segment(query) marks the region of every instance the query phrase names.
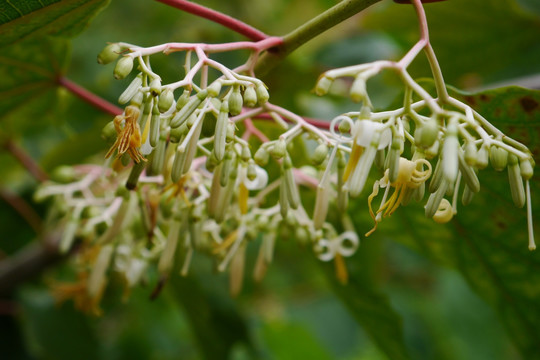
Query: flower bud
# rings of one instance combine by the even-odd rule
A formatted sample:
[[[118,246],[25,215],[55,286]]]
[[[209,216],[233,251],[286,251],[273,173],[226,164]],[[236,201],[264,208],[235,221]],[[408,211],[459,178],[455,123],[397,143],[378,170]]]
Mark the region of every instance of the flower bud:
[[[531,179],[534,173],[533,166],[531,159],[523,159],[521,160],[520,161],[520,172],[523,179],[527,181]]]
[[[465,206],[467,206],[472,200],[474,196],[474,192],[465,184],[462,196],[462,204]]]
[[[476,174],[473,168],[466,163],[464,156],[464,152],[460,149],[458,149],[458,159],[459,169],[461,172],[463,178],[469,189],[473,192],[479,192],[480,188],[480,183]]]
[[[243,162],[248,162],[251,158],[251,153],[250,149],[246,146],[243,146],[241,152],[241,160],[245,161]]]
[[[156,78],[151,81],[149,86],[151,95],[155,97],[161,94],[161,80],[158,78]]]
[[[464,156],[465,162],[470,166],[475,166],[477,159],[478,154],[476,146],[473,142],[468,141],[465,145],[465,149]]]
[[[256,94],[259,104],[261,104],[261,105],[265,103],[269,100],[269,95],[268,91],[266,87],[263,83],[261,83],[256,86]]]
[[[128,75],[130,74],[133,68],[133,64],[134,62],[133,58],[128,56],[125,56],[118,60],[118,61],[113,72],[116,79],[123,79]]]
[[[257,103],[257,95],[254,86],[248,86],[244,91],[243,100],[244,104],[248,107],[254,107]]]
[[[269,160],[269,154],[263,146],[261,146],[256,152],[254,156],[255,163],[260,166],[262,167],[266,166]]]
[[[139,73],[133,80],[130,84],[119,97],[118,101],[121,105],[125,104],[129,101],[138,93],[140,88],[141,88],[143,79],[143,73]],[[142,98],[141,101],[142,103]]]
[[[443,147],[442,157],[443,165],[443,172],[444,176],[449,183],[454,183],[457,177],[458,173],[458,151],[459,143],[457,135],[458,131],[456,122],[452,122],[448,125]]]
[[[439,130],[439,125],[436,119],[431,118],[416,128],[415,135],[415,146],[426,149],[432,146],[438,138]]]
[[[221,82],[222,81],[216,80],[207,88],[208,92],[208,95],[213,98],[218,97],[220,93],[222,85]]]
[[[190,115],[192,115],[197,108],[206,97],[209,93],[205,90],[203,90],[196,95],[191,97],[190,97],[188,102],[181,108],[173,118],[170,123],[171,128],[175,128],[181,125],[185,121],[187,120]],[[178,103],[177,106],[178,109]]]
[[[117,137],[117,133],[115,129],[114,121],[111,121],[105,125],[103,129],[102,128],[101,136],[104,140],[111,143],[115,141]]]
[[[283,158],[286,154],[287,149],[287,145],[285,139],[280,139],[276,141],[271,149],[271,154],[274,158],[278,159]]]
[[[257,177],[257,173],[256,166],[251,160],[248,164],[247,171],[247,177],[250,181],[254,181]]]
[[[226,140],[227,143],[229,143],[234,140],[236,125],[231,121],[229,121],[227,125]]]
[[[160,114],[159,109],[157,104],[153,106],[150,127],[149,142],[152,147],[156,146],[158,142],[160,133],[160,127],[161,123],[160,118]]]
[[[114,61],[120,56],[120,52],[123,50],[119,43],[113,43],[108,45],[98,54],[97,58],[97,62],[100,64],[106,64],[110,63]]]
[[[328,147],[326,144],[322,143],[317,146],[312,156],[312,163],[317,166],[318,165],[322,164],[326,158],[328,154]]]
[[[189,102],[190,98],[190,91],[186,90],[184,90],[182,94],[178,99],[176,103],[176,110],[180,110]]]
[[[525,192],[522,177],[519,166],[518,159],[514,154],[510,154],[508,160],[508,169],[509,183],[511,191],[512,198],[514,203],[516,207],[521,208],[525,205]]]
[[[365,80],[362,76],[357,76],[352,85],[350,91],[350,95],[351,99],[355,102],[359,102],[364,101],[367,97],[366,81]]]
[[[240,114],[242,110],[243,104],[243,100],[242,96],[240,92],[239,86],[235,86],[229,96],[228,103],[229,107],[229,111],[232,116],[235,116]]]
[[[489,162],[489,150],[488,152],[487,146],[483,145],[480,149],[477,154],[476,161],[476,167],[481,170],[486,168],[488,166]]]
[[[163,113],[167,112],[171,107],[174,101],[174,95],[173,91],[169,88],[165,88],[165,89],[161,94],[159,97],[158,106],[159,112]]]
[[[327,94],[333,82],[334,81],[325,76],[322,76],[318,81],[315,88],[315,94],[319,96],[321,96]]]
[[[220,162],[223,158],[225,154],[226,138],[227,133],[228,117],[228,113],[229,111],[227,102],[222,102],[221,106],[220,111],[217,118],[214,137],[214,153],[217,161]]]
[[[502,171],[507,166],[508,160],[508,153],[506,150],[495,145],[492,145],[490,149],[490,162],[493,168],[497,171]]]
[[[341,121],[338,126],[338,130],[342,133],[349,133],[351,129],[351,125],[349,121]]]

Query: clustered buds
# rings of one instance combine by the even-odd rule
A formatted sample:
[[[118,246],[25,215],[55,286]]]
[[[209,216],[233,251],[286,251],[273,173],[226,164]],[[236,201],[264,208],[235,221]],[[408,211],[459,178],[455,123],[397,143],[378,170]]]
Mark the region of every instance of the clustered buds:
[[[512,199],[517,208],[527,205],[529,225],[529,249],[534,249],[529,181],[533,175],[534,162],[527,148],[497,131],[465,105],[441,109],[433,99],[422,93],[423,99],[413,104],[411,91],[406,91],[404,108],[374,113],[367,89],[367,81],[382,69],[377,63],[332,70],[320,76],[315,88],[316,95],[327,94],[338,77],[353,77],[349,97],[360,104],[360,111],[338,115],[325,130],[314,127],[298,116],[269,103],[269,93],[264,83],[257,78],[237,73],[210,59],[202,50],[196,53],[200,60],[192,67],[189,47],[184,80],[163,85],[161,77],[150,69],[150,50],[120,43],[108,45],[98,56],[98,62],[105,64],[117,61],[113,77],[124,80],[135,68],[137,72],[117,101],[126,108],[103,129],[102,136],[111,146],[105,157],[112,159],[104,167],[83,165],[68,169],[68,184],[48,183],[35,194],[38,199],[54,196],[57,211],[65,225],[60,247],[67,252],[78,238],[83,240],[84,250],[98,255],[82,257],[83,267],[92,269],[89,275],[81,278],[83,293],[67,294],[63,286],[56,287],[59,298],[75,297],[82,309],[99,313],[99,301],[105,288],[107,269],[113,269],[124,277],[128,288],[141,282],[150,263],[156,263],[162,284],[178,266],[182,275],[188,275],[191,260],[196,252],[212,258],[218,271],[229,269],[231,294],[237,294],[243,286],[246,248],[259,242],[259,253],[253,271],[253,278],[260,282],[272,261],[274,245],[283,236],[293,237],[302,245],[311,247],[321,261],[335,261],[337,278],[345,283],[348,277],[344,258],[354,254],[361,242],[347,214],[348,199],[361,197],[367,187],[372,189],[367,199],[367,208],[375,226],[364,235],[371,236],[381,221],[412,201],[424,203],[426,216],[438,223],[449,222],[458,210],[458,192],[463,205],[468,205],[481,187],[477,173],[489,165],[498,172],[507,169]],[[254,121],[265,115],[285,131],[272,139],[255,127]],[[222,74],[209,82],[207,71],[198,85],[193,82],[196,73],[208,66],[216,68]],[[339,213],[341,233],[326,219],[331,208]],[[302,139],[309,153],[306,160],[295,149],[297,139]],[[304,193],[315,197],[313,209],[305,209]],[[374,164],[382,177],[370,184]],[[153,48],[171,51],[168,45]]]

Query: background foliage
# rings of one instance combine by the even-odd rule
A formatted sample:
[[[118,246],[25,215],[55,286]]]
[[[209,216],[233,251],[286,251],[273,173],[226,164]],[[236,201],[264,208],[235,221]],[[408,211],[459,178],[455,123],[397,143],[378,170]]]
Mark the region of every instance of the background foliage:
[[[335,282],[333,268],[315,260],[308,249],[298,246],[286,228],[277,248],[276,260],[263,284],[250,283],[238,299],[229,298],[225,275],[212,273],[205,259],[197,259],[190,277],[173,279],[154,302],[147,300],[156,280],[152,274],[147,287],[136,289],[127,302],[122,303],[120,291],[110,290],[104,300],[105,317],[93,319],[74,311],[71,303],[56,305],[46,286],[53,279],[70,277],[70,263],[61,264],[4,296],[0,306],[0,348],[7,359],[178,359],[261,358],[292,359],[540,359],[540,254],[527,251],[525,211],[512,206],[505,173],[490,172],[481,175],[482,189],[471,205],[461,208],[457,218],[447,225],[437,225],[425,218],[419,205],[401,209],[362,244],[357,254],[348,261],[351,283],[345,287]],[[94,58],[107,42],[123,41],[145,46],[171,41],[218,43],[243,39],[218,25],[154,2],[119,0],[8,1],[0,0],[0,142],[13,141],[28,151],[48,173],[60,165],[100,160],[106,146],[98,134],[109,118],[57,85],[57,77],[65,75],[114,103],[128,81],[114,81],[111,67],[98,66]],[[530,146],[538,162],[540,150],[540,92],[516,87],[489,89],[500,85],[529,84],[540,71],[540,9],[536,0],[451,0],[426,6],[433,44],[448,83],[479,93],[458,94],[504,131]],[[418,27],[411,8],[385,0],[301,47],[263,79],[270,88],[272,101],[303,115],[329,119],[356,107],[337,95],[319,99],[310,92],[319,74],[328,68],[387,58],[397,59],[415,42]],[[336,3],[328,0],[306,1],[274,0],[270,2],[209,0],[199,2],[245,21],[270,34],[282,35]],[[4,261],[30,242],[41,240],[8,204],[0,201],[0,247]],[[1,191],[15,193],[30,201],[36,183],[6,151],[0,151]],[[391,105],[400,91],[397,80],[384,74],[368,84],[379,109]],[[360,234],[372,227],[364,198],[352,202],[350,213]],[[153,64],[169,81],[182,66],[181,60],[171,55],[153,58]],[[532,181],[534,214],[540,214],[540,188],[537,174]],[[426,62],[416,61],[411,69],[415,77],[429,76]],[[242,61],[244,53],[220,55],[219,60],[232,65]],[[42,217],[46,209],[34,204]]]

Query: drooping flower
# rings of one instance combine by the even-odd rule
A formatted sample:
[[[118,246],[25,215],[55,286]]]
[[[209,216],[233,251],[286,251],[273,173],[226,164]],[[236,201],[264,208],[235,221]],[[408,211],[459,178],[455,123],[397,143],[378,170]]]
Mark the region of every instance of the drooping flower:
[[[139,125],[137,122],[140,112],[139,108],[133,105],[129,105],[125,110],[124,115],[119,115],[114,118],[114,124],[117,135],[117,139],[104,157],[109,158],[117,149],[117,158],[127,152],[130,157],[137,163],[146,160],[139,150],[142,143],[141,132]]]

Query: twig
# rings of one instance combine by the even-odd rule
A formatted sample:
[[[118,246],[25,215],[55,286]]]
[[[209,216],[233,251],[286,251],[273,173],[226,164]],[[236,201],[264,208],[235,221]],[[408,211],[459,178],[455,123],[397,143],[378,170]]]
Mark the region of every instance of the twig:
[[[40,182],[45,182],[48,178],[48,176],[34,160],[20,147],[16,144],[10,139],[6,139],[1,145],[7,152],[11,153],[12,156],[19,161],[19,162],[34,178]]]
[[[185,0],[157,0],[157,1],[195,15],[212,21],[222,25],[254,41],[266,39],[268,35],[253,27],[241,21],[217,11]]]
[[[4,188],[0,188],[0,198],[12,207],[30,226],[34,230],[36,234],[39,234],[42,228],[42,222],[40,217],[28,203],[22,198],[16,194]]]
[[[104,99],[85,89],[79,85],[64,77],[60,76],[57,80],[58,84],[64,87],[78,97],[97,108],[112,115],[118,115],[122,113],[122,109],[118,107]]]

